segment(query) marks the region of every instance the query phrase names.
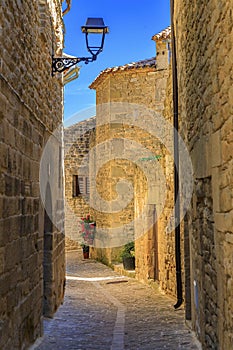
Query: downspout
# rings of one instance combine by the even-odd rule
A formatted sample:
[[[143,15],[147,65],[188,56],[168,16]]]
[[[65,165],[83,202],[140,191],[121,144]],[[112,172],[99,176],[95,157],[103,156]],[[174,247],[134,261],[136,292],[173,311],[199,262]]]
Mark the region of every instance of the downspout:
[[[179,129],[178,112],[178,91],[177,70],[176,47],[175,35],[174,26],[174,0],[170,0],[171,24],[171,33],[172,55],[172,70],[173,92],[173,116],[174,138],[174,191],[175,213],[175,250],[176,272],[177,301],[177,302],[174,306],[175,309],[179,308],[183,302],[182,293],[181,261],[180,236],[180,207],[179,184],[179,148],[178,133]]]

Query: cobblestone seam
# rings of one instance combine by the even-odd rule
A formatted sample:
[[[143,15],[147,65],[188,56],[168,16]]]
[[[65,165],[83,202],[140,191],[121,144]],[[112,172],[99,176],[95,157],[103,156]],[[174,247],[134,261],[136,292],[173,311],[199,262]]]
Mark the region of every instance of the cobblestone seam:
[[[124,350],[124,342],[125,322],[125,315],[126,307],[110,294],[105,291],[100,285],[99,283],[93,281],[93,285],[97,288],[105,295],[108,300],[114,304],[117,308],[117,315],[114,329],[113,334],[113,339],[111,347],[111,350]]]

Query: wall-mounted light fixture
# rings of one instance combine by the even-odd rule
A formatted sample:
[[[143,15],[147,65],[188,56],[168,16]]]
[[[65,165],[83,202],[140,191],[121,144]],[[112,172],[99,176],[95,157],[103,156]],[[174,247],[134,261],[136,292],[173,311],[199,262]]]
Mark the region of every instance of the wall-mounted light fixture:
[[[81,27],[83,33],[85,33],[87,50],[91,53],[91,57],[56,57],[52,56],[52,76],[57,72],[61,73],[72,66],[82,61],[83,61],[87,64],[96,60],[99,53],[101,53],[103,50],[105,36],[109,31],[108,27],[104,23],[103,18],[88,18],[85,25]],[[102,36],[100,40],[100,44],[94,47],[90,42],[90,34],[101,34]]]

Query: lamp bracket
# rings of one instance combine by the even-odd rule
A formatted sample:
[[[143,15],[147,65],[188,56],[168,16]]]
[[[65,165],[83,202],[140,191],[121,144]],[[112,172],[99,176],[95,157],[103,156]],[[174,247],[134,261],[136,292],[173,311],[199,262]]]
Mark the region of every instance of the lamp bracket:
[[[52,56],[52,77],[57,72],[61,73],[66,70],[80,62],[83,61],[87,64],[96,60],[96,56],[98,55],[92,55],[92,57],[56,57]]]

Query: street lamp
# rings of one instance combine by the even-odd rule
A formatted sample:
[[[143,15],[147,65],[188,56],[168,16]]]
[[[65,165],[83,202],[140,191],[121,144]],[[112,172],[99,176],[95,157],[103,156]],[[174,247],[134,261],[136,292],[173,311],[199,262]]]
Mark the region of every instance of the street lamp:
[[[92,55],[89,57],[56,57],[52,56],[52,76],[57,72],[61,73],[67,69],[80,62],[83,61],[87,64],[96,60],[97,59],[97,55],[103,51],[104,42],[105,36],[109,31],[108,27],[104,23],[103,18],[88,18],[85,25],[81,27],[82,32],[85,33],[87,50]],[[101,34],[102,36],[101,40],[99,45],[95,46],[91,45],[89,41],[91,34]]]

